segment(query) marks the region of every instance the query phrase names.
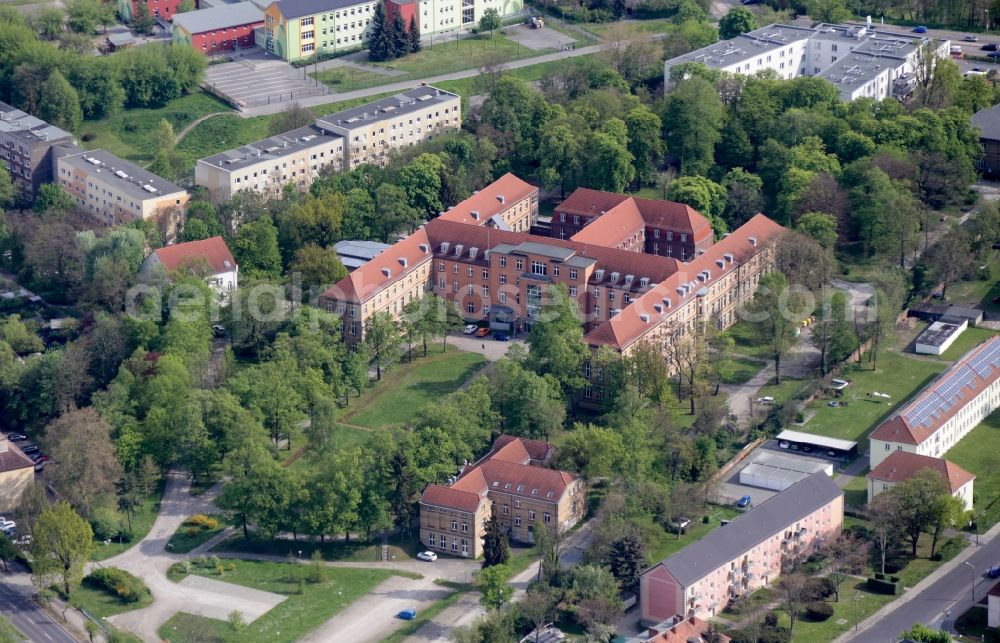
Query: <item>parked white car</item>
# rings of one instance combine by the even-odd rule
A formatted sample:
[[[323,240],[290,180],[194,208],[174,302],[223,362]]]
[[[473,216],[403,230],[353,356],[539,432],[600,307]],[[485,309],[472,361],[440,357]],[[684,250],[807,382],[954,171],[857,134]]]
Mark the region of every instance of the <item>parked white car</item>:
[[[831,388],[834,390],[842,390],[846,388],[849,384],[849,382],[845,380],[841,379],[831,379]]]
[[[774,405],[775,401],[774,397],[770,396],[764,396],[757,399],[756,402],[761,405]]]
[[[469,324],[464,327],[463,333],[467,335],[472,335],[478,330],[478,326],[474,324]]]
[[[437,556],[434,552],[428,551],[423,551],[417,555],[417,558],[429,562],[433,562],[437,560]]]

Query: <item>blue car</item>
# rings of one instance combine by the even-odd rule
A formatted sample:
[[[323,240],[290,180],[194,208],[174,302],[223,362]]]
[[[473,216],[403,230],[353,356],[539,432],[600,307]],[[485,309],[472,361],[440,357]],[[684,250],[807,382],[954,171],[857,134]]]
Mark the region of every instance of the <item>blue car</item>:
[[[745,494],[737,503],[738,508],[745,508],[749,506],[751,502],[751,496]]]
[[[993,579],[1000,578],[1000,566],[994,566],[989,569],[987,574],[988,578]]]
[[[494,340],[505,342],[510,340],[510,336],[508,334],[500,332],[494,332]]]
[[[416,610],[411,608],[410,609],[406,609],[402,611],[397,614],[397,618],[405,620],[414,620],[416,616]]]
[[[925,34],[928,30],[926,26],[917,26],[911,31],[914,33],[921,34]]]

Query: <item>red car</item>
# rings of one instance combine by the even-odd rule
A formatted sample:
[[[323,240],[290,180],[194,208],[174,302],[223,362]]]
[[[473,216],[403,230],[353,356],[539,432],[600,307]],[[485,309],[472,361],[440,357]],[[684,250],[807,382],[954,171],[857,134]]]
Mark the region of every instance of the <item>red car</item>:
[[[490,332],[489,328],[479,328],[476,332],[476,336],[480,338],[485,337],[490,334]]]

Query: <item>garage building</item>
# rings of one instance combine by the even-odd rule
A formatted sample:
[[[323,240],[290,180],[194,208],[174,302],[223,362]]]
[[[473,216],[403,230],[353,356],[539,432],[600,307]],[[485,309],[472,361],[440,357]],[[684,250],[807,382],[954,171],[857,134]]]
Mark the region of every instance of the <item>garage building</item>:
[[[761,453],[739,473],[740,484],[778,491],[782,491],[799,481],[815,473],[823,472],[832,477],[833,472],[833,464],[776,453]]]
[[[850,458],[857,455],[857,443],[850,441],[796,431],[784,430],[776,438],[779,442],[786,441],[796,446],[808,445],[822,452],[835,451],[835,457],[845,457]]]

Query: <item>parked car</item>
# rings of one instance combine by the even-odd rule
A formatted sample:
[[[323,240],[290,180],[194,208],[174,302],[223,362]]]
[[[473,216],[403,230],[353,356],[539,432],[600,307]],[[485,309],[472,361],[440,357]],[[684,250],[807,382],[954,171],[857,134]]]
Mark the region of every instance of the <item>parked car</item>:
[[[25,435],[17,433],[12,433],[8,435],[8,440],[12,442],[18,442],[26,440],[27,438]]]
[[[987,43],[980,48],[985,51],[997,51],[1000,47],[997,43]]]
[[[847,387],[850,383],[846,380],[836,378],[831,380],[831,388],[838,391],[842,390]]]
[[[0,517],[0,532],[4,533],[6,536],[11,537],[16,530],[16,522],[11,520],[7,520],[6,518]]]
[[[803,444],[802,446],[801,444],[801,450],[806,453],[810,453],[814,450],[812,446],[807,444]]]
[[[423,551],[418,554],[417,558],[428,562],[432,562],[436,561],[438,557],[437,557],[436,553],[429,551]]]
[[[476,332],[476,336],[480,338],[486,337],[490,333],[490,329],[485,327],[483,328],[479,328]]]
[[[38,446],[34,445],[30,445],[22,448],[22,452],[27,455],[34,453],[36,453],[40,450]]]
[[[226,333],[226,328],[221,325],[213,325],[212,327],[213,335],[218,338],[225,337]]]
[[[396,617],[404,620],[414,620],[416,616],[416,610],[412,608],[400,611]]]
[[[44,468],[46,463],[44,461],[40,462],[36,462],[34,466],[35,473],[36,472],[41,472]]]
[[[778,443],[779,448],[784,449],[789,449],[789,445],[790,446],[788,441],[783,440]]]
[[[493,336],[495,340],[505,342],[510,340],[510,336],[506,333],[500,332],[495,332]]]
[[[976,42],[978,41],[978,37],[970,34],[971,35],[965,35],[962,40],[966,42]]]
[[[31,455],[32,460],[36,463],[42,463],[47,462],[51,459],[48,455],[43,454],[39,452]]]
[[[986,54],[987,58],[991,58],[995,59],[1000,58],[1000,51],[992,51]]]
[[[751,495],[743,495],[737,503],[737,507],[744,508],[748,507],[751,503]]]
[[[463,333],[467,335],[471,335],[476,333],[479,327],[474,324],[469,324],[464,327]]]
[[[826,451],[826,455],[829,457],[834,458],[838,458],[839,454],[835,451],[831,449]]]
[[[912,29],[913,34],[914,33],[921,34],[925,34],[928,30],[926,26],[917,26]]]
[[[775,402],[775,398],[771,396],[762,396],[764,397],[760,397],[755,401],[759,404],[764,405],[773,405]]]
[[[993,566],[987,571],[987,576],[992,579],[1000,578],[1000,566]]]

